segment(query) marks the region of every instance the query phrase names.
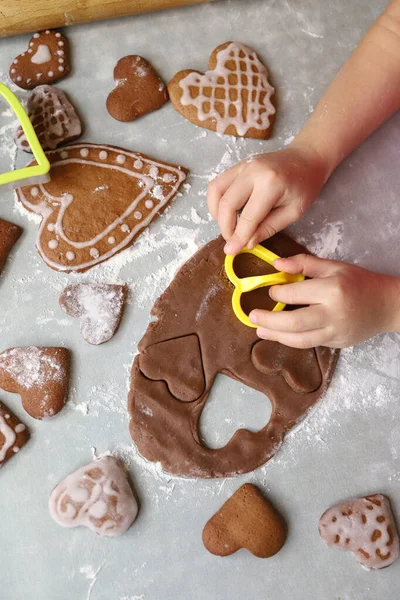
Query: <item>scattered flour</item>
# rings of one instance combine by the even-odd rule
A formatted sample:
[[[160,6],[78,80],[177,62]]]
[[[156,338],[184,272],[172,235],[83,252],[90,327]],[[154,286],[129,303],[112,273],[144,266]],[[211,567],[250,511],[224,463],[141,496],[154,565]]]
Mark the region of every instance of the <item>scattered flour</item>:
[[[321,230],[307,235],[307,237],[299,236],[294,231],[294,237],[298,243],[303,244],[315,255],[321,258],[337,259],[340,258],[341,248],[343,241],[343,223],[339,221],[330,223],[326,223]]]

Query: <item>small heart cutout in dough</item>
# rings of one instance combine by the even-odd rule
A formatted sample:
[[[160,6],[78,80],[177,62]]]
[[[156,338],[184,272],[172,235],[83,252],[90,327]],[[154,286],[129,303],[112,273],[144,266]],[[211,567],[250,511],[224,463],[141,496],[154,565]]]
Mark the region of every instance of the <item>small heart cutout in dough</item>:
[[[230,497],[216,514],[205,525],[202,536],[204,545],[210,553],[220,556],[229,556],[243,547],[259,558],[267,558],[276,554],[282,547],[286,539],[287,533],[286,524],[279,514],[254,485],[250,484],[244,484]]]
[[[83,337],[90,344],[98,345],[109,341],[114,335],[117,330],[121,320],[127,289],[125,285],[98,284],[78,283],[67,286],[63,291],[59,300],[61,308],[70,316],[80,319],[80,330]]]
[[[266,139],[270,136],[271,122],[275,109],[271,102],[271,97],[274,93],[274,89],[268,81],[268,73],[255,52],[243,44],[232,42],[226,42],[215,49],[210,56],[209,69],[206,73],[188,69],[178,72],[167,85],[171,101],[175,109],[191,122],[220,134]]]
[[[395,521],[388,498],[380,494],[375,494],[368,496],[354,499],[328,509],[321,517],[319,523],[319,533],[327,545],[338,549],[351,551],[358,562],[369,569],[381,569],[390,565],[399,557],[399,539]]]
[[[138,506],[124,469],[120,462],[112,456],[106,455],[73,472],[58,484],[51,493],[49,501],[50,514],[59,525],[69,528],[84,526],[101,536],[115,537],[123,534],[132,524],[137,516]]]
[[[114,70],[114,78],[116,85],[107,98],[107,109],[110,115],[118,121],[127,122],[132,121],[141,116],[158,109],[168,101],[168,92],[166,87],[149,62],[140,56],[133,55],[123,57],[119,60]]]
[[[20,394],[23,407],[31,416],[37,419],[46,419],[54,416],[63,408],[67,399],[70,367],[70,355],[68,349],[57,347],[40,347],[31,346],[11,348],[0,353],[0,388],[8,392]]]
[[[9,70],[9,75],[12,81],[19,87],[27,90],[32,89],[42,84],[49,84],[68,75],[70,70],[69,47],[67,38],[59,32],[52,30],[47,30],[39,33],[35,33],[29,42],[28,48],[14,59]]]

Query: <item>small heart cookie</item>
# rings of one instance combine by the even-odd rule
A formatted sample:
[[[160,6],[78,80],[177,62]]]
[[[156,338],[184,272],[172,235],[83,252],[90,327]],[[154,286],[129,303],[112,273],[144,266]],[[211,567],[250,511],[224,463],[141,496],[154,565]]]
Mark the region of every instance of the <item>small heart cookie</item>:
[[[245,484],[238,489],[225,503],[221,508],[207,523],[203,531],[203,542],[206,548],[210,553],[220,556],[227,556],[242,548],[246,549],[259,558],[267,558],[276,554],[281,548],[286,540],[287,532],[286,525],[282,518],[254,485],[250,484]]]
[[[123,534],[131,525],[137,516],[138,506],[124,469],[117,459],[112,456],[103,456],[69,475],[54,488],[50,495],[49,504],[50,514],[57,523],[68,528],[83,526],[88,528],[101,536],[115,537]]]
[[[107,99],[107,109],[110,115],[117,120],[124,122],[132,121],[145,114],[158,109],[168,101],[168,95],[167,88],[149,62],[140,56],[135,55],[131,55],[121,58],[118,62],[114,70],[114,79],[116,83],[116,87],[109,95]]]
[[[22,232],[22,229],[16,225],[2,219],[0,219],[0,273],[5,264],[9,253],[11,249],[19,238]]]
[[[395,522],[388,498],[380,494],[374,494],[366,497],[357,498],[330,508],[321,517],[319,523],[319,532],[322,538],[328,545],[338,549],[351,551],[358,562],[370,569],[380,569],[390,565],[399,557],[399,538]]]
[[[67,38],[60,33],[55,31],[46,30],[39,33],[34,34],[29,43],[27,50],[15,58],[9,69],[9,76],[14,83],[21,88],[26,89],[32,89],[39,85],[51,83],[68,75],[70,70],[69,53],[69,46]]]
[[[0,353],[0,388],[8,392],[20,394],[24,409],[35,419],[46,419],[54,416],[64,407],[68,391],[70,364],[70,358],[69,351],[64,348],[52,347],[39,347],[32,346],[11,348]]]
[[[8,460],[17,454],[22,447],[26,444],[30,437],[29,431],[26,427],[5,405],[0,402],[0,468]]]
[[[80,319],[80,330],[83,337],[90,344],[98,345],[109,341],[114,335],[120,323],[126,296],[127,289],[125,285],[90,284],[86,283],[80,283],[67,286],[63,291],[59,300],[61,308],[69,315]]]
[[[275,109],[271,102],[271,97],[274,93],[274,88],[268,83],[268,72],[255,53],[245,45],[234,42],[226,42],[215,49],[210,56],[208,72],[203,73],[193,70],[179,71],[168,84],[169,95],[174,108],[192,123],[222,134],[266,139],[270,136],[271,118],[275,113]]]
[[[28,100],[27,105],[27,111],[41,145],[44,150],[54,149],[81,136],[82,132],[81,122],[74,108],[63,91],[55,86],[42,85],[35,88]],[[22,127],[18,126],[14,136],[15,142],[18,148],[27,152],[32,152]]]

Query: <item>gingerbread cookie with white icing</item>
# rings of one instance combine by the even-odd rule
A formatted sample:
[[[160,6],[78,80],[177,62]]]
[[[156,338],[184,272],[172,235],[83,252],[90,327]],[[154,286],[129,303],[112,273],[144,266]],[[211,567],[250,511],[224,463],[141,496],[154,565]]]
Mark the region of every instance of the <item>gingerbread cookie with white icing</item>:
[[[110,258],[133,243],[135,239],[156,217],[162,213],[176,194],[186,177],[187,169],[155,160],[143,155],[109,145],[75,144],[62,149],[48,152],[47,156],[51,164],[51,180],[46,184],[25,186],[17,190],[18,199],[26,209],[42,216],[37,243],[38,252],[48,266],[58,271],[71,272],[84,271]]]
[[[114,537],[122,535],[132,524],[136,518],[138,511],[138,506],[124,469],[120,462],[112,456],[106,455],[73,472],[57,485],[51,493],[49,501],[50,514],[57,523],[63,527],[72,528],[81,526],[86,527],[101,536]]]
[[[267,139],[270,135],[272,119],[276,111],[271,101],[274,89],[269,83],[267,70],[254,51],[241,43],[227,42],[215,48],[210,57],[209,70],[204,73],[189,69],[178,72],[168,84],[169,95],[174,108],[192,123],[218,133],[251,138]]]
[[[24,408],[30,416],[41,420],[48,419],[54,416],[64,407],[68,393],[70,366],[70,355],[67,349],[59,347],[43,347],[29,346],[10,348],[0,354],[0,388],[8,392],[19,394]]]
[[[60,297],[59,302],[61,307],[68,315],[80,319],[80,328],[83,338],[89,343],[95,345],[103,344],[111,339],[116,332],[120,323],[127,292],[127,286],[123,285],[101,284],[77,283],[68,286],[64,289]]]
[[[119,60],[114,70],[114,78],[116,85],[107,98],[107,109],[110,115],[118,121],[127,122],[132,121],[141,116],[160,108],[168,101],[168,95],[167,88],[149,62],[140,56],[136,55],[124,56]]]
[[[35,33],[29,42],[28,49],[16,57],[12,63],[9,70],[9,75],[12,81],[19,87],[27,90],[32,89],[39,85],[52,83],[68,75],[70,71],[69,44],[67,38],[59,32],[47,30],[39,33]]]
[[[68,99],[65,93],[60,89],[54,86],[46,85],[42,85],[35,88],[28,99],[27,106],[27,111],[40,143],[44,150],[54,149],[61,145],[74,140],[81,136],[82,132],[82,128],[80,119],[74,107]],[[32,152],[28,141],[20,124],[15,133],[14,139],[18,148],[26,152]]]
[[[0,468],[6,462],[18,453],[21,448],[26,444],[30,437],[29,431],[26,427],[5,405],[0,402]]]

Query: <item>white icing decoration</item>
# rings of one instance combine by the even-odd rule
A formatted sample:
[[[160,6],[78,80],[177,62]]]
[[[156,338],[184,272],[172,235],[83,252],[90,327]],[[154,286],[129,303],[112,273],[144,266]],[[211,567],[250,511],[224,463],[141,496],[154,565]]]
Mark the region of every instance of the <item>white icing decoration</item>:
[[[0,449],[0,463],[4,461],[7,452],[13,445],[16,439],[16,435],[13,429],[9,426],[4,418],[0,414],[0,432],[4,438],[3,446]]]
[[[48,245],[49,248],[52,249],[56,249],[58,246],[59,245],[57,240],[55,239],[51,239],[53,240],[49,240]]]
[[[43,64],[49,62],[51,59],[51,52],[48,46],[44,44],[39,44],[35,54],[31,57],[31,62],[35,64]]]
[[[16,73],[16,69],[14,68],[12,68],[10,72],[12,73],[10,74],[12,74]]]
[[[121,154],[119,154],[118,156],[117,154],[116,162],[119,164],[124,164],[126,160],[126,156],[125,156]]]
[[[62,50],[57,50],[56,54],[59,56],[64,56],[64,51]]]
[[[136,169],[142,169],[143,165],[143,161],[139,159],[136,159],[133,164]]]
[[[62,47],[63,45],[64,47],[64,42],[63,41],[59,41],[58,44],[58,46]]]
[[[175,181],[175,177],[169,173],[165,173],[167,174],[164,174],[162,180],[167,183],[170,183]]]
[[[110,236],[108,239],[108,243],[111,245],[115,244],[116,240],[114,236]]]
[[[13,448],[13,452],[16,453],[20,452],[19,451],[19,447],[15,446]]]
[[[103,150],[99,152],[99,158],[103,160],[106,160],[108,156],[108,155],[107,151]]]
[[[30,192],[32,197],[37,197],[39,193],[39,191],[38,187],[32,187]]]
[[[231,43],[225,49],[218,51],[216,67],[212,70],[208,70],[204,75],[197,72],[191,72],[178,83],[183,92],[180,100],[181,106],[194,106],[197,110],[197,117],[201,122],[211,118],[216,122],[216,131],[223,135],[230,124],[235,126],[238,135],[243,136],[252,128],[259,130],[267,129],[270,124],[269,116],[276,112],[270,100],[275,89],[269,84],[267,71],[254,52],[240,43]],[[244,106],[242,96],[242,90],[247,90],[248,94],[246,120],[244,116]],[[224,98],[220,99],[215,97],[217,88],[223,90]],[[230,70],[225,66],[228,61],[234,62],[236,66],[235,70]],[[216,102],[223,106],[223,117],[215,107]],[[195,88],[199,92],[194,99],[190,92],[190,88]],[[231,84],[228,80],[229,76],[236,78],[236,84]],[[211,89],[211,97],[204,94],[205,88]],[[231,106],[235,112],[234,116],[228,114]],[[232,100],[231,96],[232,89],[236,91]],[[259,100],[264,93],[263,102]],[[240,67],[241,63],[244,67],[243,71]],[[255,73],[252,67],[257,68]]]
[[[151,194],[152,196],[158,200],[162,201],[164,198],[164,193],[163,189],[161,185],[157,185],[152,189]]]
[[[64,59],[63,58],[59,58],[58,61],[61,65],[64,61]]]
[[[46,30],[45,33],[46,34],[50,34],[50,30]]]
[[[49,71],[48,74],[49,77],[53,77],[54,76],[54,72],[53,71]]]
[[[33,38],[37,38],[35,39],[39,38],[39,33],[35,33],[33,36]]]
[[[72,473],[57,485],[50,494],[49,505],[50,514],[62,527],[71,527],[84,526],[101,536],[118,536],[122,534],[131,526],[137,515],[138,507],[124,470],[115,458],[111,456],[104,456]],[[84,496],[81,497],[81,492],[85,492]]]
[[[145,187],[149,190],[150,190],[154,187],[155,183],[153,179],[152,178],[148,176],[144,176],[143,179],[143,183]]]
[[[17,79],[17,81],[20,81],[18,82],[22,81],[22,76],[18,76]]]
[[[154,165],[150,167],[149,172],[150,177],[155,180],[158,178],[159,172],[158,168]]]
[[[56,32],[55,37],[59,38],[60,36],[61,38],[61,34],[58,32]]]
[[[29,191],[29,186],[18,189],[18,195],[23,205],[43,217],[39,229],[37,241],[37,247],[40,255],[47,264],[59,271],[66,271],[70,272],[88,268],[106,260],[128,245],[134,237],[151,222],[161,208],[175,195],[187,175],[179,168],[159,163],[149,158],[140,158],[130,151],[124,151],[124,155],[132,159],[131,165],[138,159],[149,169],[152,165],[172,173],[176,179],[175,183],[170,184],[162,197],[162,201],[150,211],[142,221],[130,225],[125,221],[129,218],[139,220],[134,215],[136,208],[141,201],[146,199],[149,190],[144,181],[153,186],[154,182],[151,178],[135,171],[128,167],[118,165],[114,160],[112,164],[95,160],[80,158],[80,150],[87,147],[87,144],[76,144],[68,146],[68,151],[51,151],[47,153],[48,157],[56,153],[61,160],[52,160],[52,167],[61,164],[82,164],[96,166],[106,170],[104,176],[107,182],[107,169],[116,170],[137,180],[138,184],[143,186],[143,190],[136,195],[123,213],[119,216],[104,229],[92,238],[81,242],[71,240],[64,230],[63,221],[65,212],[71,202],[65,194],[57,197],[52,195],[46,188],[46,184],[40,184],[40,189],[43,200],[39,203],[32,203],[25,194]],[[103,250],[98,257],[82,262],[78,260],[76,265],[65,265],[55,261],[48,257],[41,241],[42,233],[50,219],[56,222],[56,229],[60,244],[66,245],[77,250],[94,247],[98,245],[102,240],[106,241],[116,227],[120,227],[123,232],[127,234],[119,243],[113,246],[107,251]],[[68,261],[73,261],[76,257],[76,252],[61,248]],[[98,151],[111,151],[109,146],[92,145]],[[57,214],[51,219],[52,212]]]
[[[90,252],[90,255],[94,258],[98,258],[100,254],[98,249],[96,248],[91,248],[89,254]]]
[[[89,155],[89,150],[86,148],[82,148],[80,151],[80,155],[85,158]]]
[[[145,201],[145,207],[148,209],[152,209],[154,207],[154,203],[153,201],[148,199],[148,200]]]
[[[18,59],[15,59],[13,62],[13,64],[17,64],[18,63]]]
[[[135,211],[133,217],[134,215],[134,218],[138,220],[142,219],[142,215],[143,216],[141,212],[139,211]]]
[[[10,419],[10,415],[8,414],[6,414],[5,417],[6,419]]]
[[[64,71],[64,67],[63,66],[59,66],[58,69],[60,72]]]
[[[24,424],[20,423],[21,424],[17,424],[14,430],[15,430],[16,433],[22,433],[26,428]]]
[[[47,226],[47,230],[50,232],[54,232],[55,230],[55,224],[53,223],[49,223]]]

